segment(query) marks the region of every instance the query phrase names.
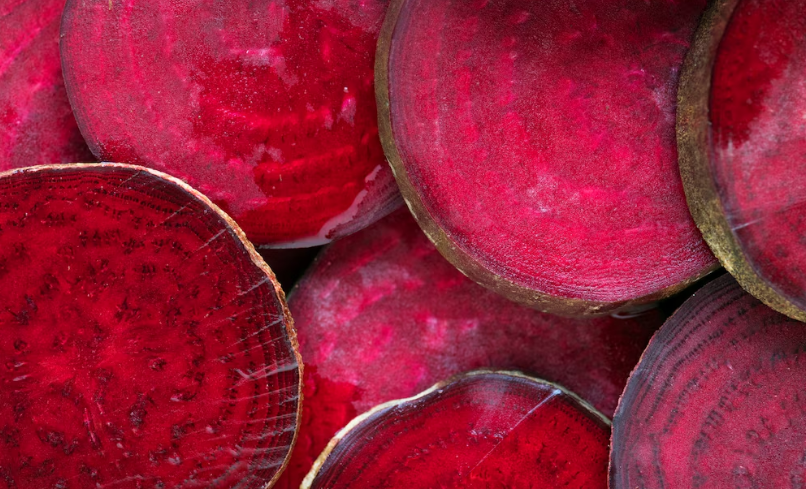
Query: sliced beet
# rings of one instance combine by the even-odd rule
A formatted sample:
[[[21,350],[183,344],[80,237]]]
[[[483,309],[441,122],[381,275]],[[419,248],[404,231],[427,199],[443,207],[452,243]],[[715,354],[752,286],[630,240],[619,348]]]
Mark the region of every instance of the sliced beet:
[[[366,230],[334,243],[324,250],[291,295],[288,305],[293,312],[305,363],[305,399],[298,443],[286,472],[281,476],[277,487],[296,488],[333,435],[357,415],[381,403],[414,395],[440,380],[468,370],[486,367],[526,371],[569,387],[606,414],[611,416],[628,377],[653,333],[663,320],[656,309],[631,319],[598,318],[568,319],[541,313],[512,302],[468,280],[439,254],[408,213],[401,210]]]
[[[12,488],[164,488],[187,487],[226,488],[265,488],[279,473],[294,442],[299,409],[300,367],[292,323],[281,291],[272,274],[236,225],[199,193],[179,181],[141,167],[107,164],[40,167],[0,174],[0,360],[0,486]]]
[[[804,154],[806,148],[806,0],[722,0],[714,2],[705,17],[685,66],[680,93],[681,110],[678,122],[681,168],[692,213],[706,240],[719,258],[745,289],[776,310],[806,322],[806,178]]]
[[[546,310],[564,314],[601,313],[671,295],[715,267],[715,262],[689,214],[678,172],[674,124],[677,73],[706,1],[651,2],[631,0],[577,2],[393,0],[379,44],[376,72],[382,141],[404,195],[419,222],[446,257],[472,279],[515,300]]]
[[[163,170],[191,183],[234,217],[254,243],[274,247],[310,247],[356,231],[389,212],[399,202],[398,191],[379,142],[373,83],[373,64],[376,41],[387,3],[383,0],[355,1],[261,0],[247,2],[144,0],[135,3],[118,0],[67,0],[62,27],[62,55],[68,92],[80,126],[93,152],[104,160],[135,163]]]
[[[58,46],[60,19],[65,0],[5,0],[0,3],[0,171],[39,164],[95,161],[80,133],[70,107],[63,81]]]
[[[357,419],[332,440],[302,485],[302,489],[333,488],[454,488],[512,488],[557,487],[572,489],[607,488],[606,474],[609,421],[574,395],[554,384],[509,372],[480,371],[466,374],[447,382],[440,383],[414,397],[381,405]]]
[[[697,292],[656,334],[628,383],[614,418],[610,475],[610,489],[713,488],[795,489],[806,485],[806,393],[806,328],[801,324],[771,309],[744,291],[730,275],[724,275]]]

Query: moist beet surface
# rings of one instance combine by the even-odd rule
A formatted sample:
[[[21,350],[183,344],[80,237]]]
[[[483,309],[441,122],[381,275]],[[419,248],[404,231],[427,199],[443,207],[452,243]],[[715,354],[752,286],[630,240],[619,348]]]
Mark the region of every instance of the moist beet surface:
[[[539,380],[510,374],[485,372],[461,377],[447,384],[438,385],[414,399],[393,402],[378,408],[337,436],[317,463],[324,462],[310,473],[302,488],[445,487],[522,489],[537,487],[592,489],[607,487],[606,473],[609,424],[606,419],[571,394],[555,385]]]
[[[305,362],[305,400],[298,442],[287,469],[276,486],[295,489],[332,436],[357,415],[381,403],[414,395],[442,379],[464,371],[485,367],[523,370],[569,387],[610,417],[629,375],[662,318],[656,309],[632,319],[590,318],[585,320],[560,318],[520,306],[470,281],[446,261],[426,238],[408,212],[401,210],[367,229],[328,246],[290,296],[289,305],[293,313]]]
[[[404,195],[419,221],[446,256],[473,279],[516,300],[559,313],[600,313],[633,302],[650,301],[677,291],[716,265],[688,212],[678,171],[675,132],[676,87],[679,69],[706,1],[652,2],[637,0],[571,2],[394,0],[389,10],[376,66],[382,138]]]
[[[357,230],[389,212],[399,203],[398,191],[378,141],[376,108],[373,90],[373,62],[377,36],[387,4],[384,0],[314,2],[305,0],[240,2],[145,0],[134,3],[117,0],[68,0],[62,26],[62,55],[68,92],[80,126],[93,152],[104,160],[131,162],[163,170],[189,182],[234,217],[254,243],[274,247],[300,247],[317,245]]]
[[[7,0],[0,3],[0,171],[39,164],[95,161],[79,131],[72,113],[64,87],[58,48],[59,26],[64,0]]]
[[[282,293],[271,272],[227,217],[189,187],[140,167],[108,164],[33,168],[0,176],[0,390],[0,486],[12,488],[263,488],[277,474],[293,445],[299,405],[300,373],[292,324]]]
[[[610,475],[610,489],[711,488],[739,488],[774,489],[802,487],[806,480],[804,457],[806,442],[806,366],[806,329],[798,322],[772,310],[744,291],[730,275],[724,275],[697,292],[655,335],[628,383],[614,418]]]

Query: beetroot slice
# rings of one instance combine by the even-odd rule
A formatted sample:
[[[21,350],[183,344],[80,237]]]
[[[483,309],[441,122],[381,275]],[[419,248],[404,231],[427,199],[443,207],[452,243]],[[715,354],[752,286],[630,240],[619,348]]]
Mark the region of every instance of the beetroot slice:
[[[6,0],[0,3],[0,171],[38,164],[95,161],[79,131],[68,101],[62,76],[58,44],[59,26],[64,0]]]
[[[4,367],[0,369],[0,481],[13,488],[203,487],[212,488],[264,488],[279,474],[294,442],[299,410],[300,366],[291,318],[275,278],[234,223],[199,193],[179,181],[141,167],[107,164],[38,167],[0,174],[0,358]]]
[[[333,439],[303,483],[302,488],[452,487],[475,488],[507,487],[512,488],[552,487],[593,489],[607,487],[606,473],[609,421],[574,395],[554,384],[509,372],[480,371],[467,374],[437,385],[415,397],[381,405],[357,419]]]
[[[561,314],[600,313],[672,295],[717,265],[688,213],[677,167],[674,122],[677,73],[706,0],[652,3],[640,0],[578,2],[397,0],[391,4],[379,45],[376,71],[382,141],[404,195],[421,225],[447,258],[477,282],[520,302]]]
[[[385,0],[312,2],[307,0],[231,2],[200,0],[189,3],[170,0],[67,0],[62,27],[62,54],[67,88],[78,122],[93,152],[104,160],[136,163],[163,170],[189,182],[234,217],[254,243],[274,247],[310,247],[356,231],[392,210],[399,202],[398,191],[379,142],[373,84],[373,64],[376,40],[386,7]]]
[[[486,367],[522,370],[569,387],[610,417],[630,373],[662,318],[656,309],[631,319],[591,318],[583,320],[560,318],[517,305],[467,279],[438,253],[407,212],[400,210],[370,228],[339,241],[325,249],[288,299],[293,313],[305,364],[305,398],[298,442],[288,467],[276,487],[296,488],[333,435],[357,415],[385,401],[412,396],[440,380],[468,370]]]
[[[806,382],[806,330],[803,325],[769,308],[742,290],[731,276],[724,275],[697,292],[656,334],[628,383],[614,418],[610,476],[610,489],[711,488],[737,488],[774,489],[803,487],[806,477],[804,458],[806,443],[806,397],[802,388]]]
[[[702,24],[681,81],[681,110],[679,120],[681,167],[692,212],[708,243],[726,267],[748,291],[776,310],[806,322],[806,178],[804,154],[806,150],[806,126],[803,122],[806,108],[806,0],[722,0],[714,3]]]

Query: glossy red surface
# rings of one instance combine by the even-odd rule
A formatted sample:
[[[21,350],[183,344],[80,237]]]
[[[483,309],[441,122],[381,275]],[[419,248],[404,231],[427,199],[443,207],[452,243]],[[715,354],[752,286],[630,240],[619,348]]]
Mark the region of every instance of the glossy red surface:
[[[418,399],[395,404],[374,413],[352,429],[336,446],[311,484],[310,488],[499,488],[522,489],[540,487],[579,489],[606,488],[607,451],[610,431],[607,422],[555,385],[508,375],[487,373],[463,378]]]
[[[296,426],[299,390],[299,368],[287,327],[290,322],[272,277],[253,260],[245,244],[224,219],[193,194],[171,182],[132,167],[95,166],[8,174],[0,178],[0,383],[0,486],[21,489],[66,488],[263,488],[281,466],[290,449]]]
[[[794,489],[806,483],[805,449],[806,445],[806,328],[800,323],[774,311],[743,291],[731,276],[726,274],[697,292],[657,333],[629,381],[614,418],[610,478],[610,489],[717,488]]]
[[[62,78],[58,44],[59,26],[64,0],[4,0],[0,5],[0,171],[39,164],[95,161],[79,131],[69,105]]]
[[[68,0],[62,27],[62,54],[68,91],[79,123],[94,153],[107,160],[136,163],[160,169],[191,183],[235,218],[255,244],[291,247],[312,246],[355,231],[387,213],[398,203],[397,187],[385,161],[378,137],[373,81],[375,43],[387,4],[384,0],[311,2],[302,0],[237,2],[157,0]]]
[[[395,28],[389,58],[389,91],[392,131],[406,171],[428,214],[461,251],[489,272],[531,290],[554,297],[603,302],[619,302],[653,294],[704,273],[716,263],[689,214],[677,166],[675,127],[676,89],[679,69],[706,1],[597,0],[582,2],[537,2],[525,0],[459,2],[406,0]]]
[[[289,298],[306,367],[303,413],[298,441],[290,463],[276,487],[295,489],[332,436],[357,415],[381,403],[413,395],[446,378],[468,370],[485,367],[521,370],[567,386],[606,414],[611,416],[631,370],[663,317],[655,309],[633,319],[594,318],[582,320],[561,318],[522,307],[470,281],[449,264],[427,239],[407,211],[401,210],[366,230],[329,245]]]
[[[720,43],[714,68],[710,103],[712,154],[711,169],[726,217],[746,257],[760,277],[799,308],[806,310],[806,170],[806,29],[806,0],[743,0],[738,3]]]

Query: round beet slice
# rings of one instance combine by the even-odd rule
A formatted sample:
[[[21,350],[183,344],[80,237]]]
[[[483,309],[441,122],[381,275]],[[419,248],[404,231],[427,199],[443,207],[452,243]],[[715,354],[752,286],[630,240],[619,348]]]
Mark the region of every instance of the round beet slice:
[[[668,296],[710,271],[717,265],[690,216],[678,172],[674,123],[677,74],[706,0],[652,3],[641,0],[571,2],[398,0],[392,1],[381,38],[376,62],[377,92],[382,140],[404,196],[418,221],[443,254],[468,276],[510,298],[547,311],[564,314],[601,313]]]
[[[806,330],[802,324],[771,309],[744,291],[730,275],[725,275],[707,285],[686,302],[655,335],[628,383],[614,418],[610,474],[610,489],[711,488],[738,488],[773,489],[802,487],[806,480],[806,394]]]
[[[354,417],[383,402],[412,396],[441,380],[468,370],[487,367],[525,371],[569,387],[608,416],[612,415],[624,385],[654,331],[663,323],[658,310],[650,310],[638,317],[623,319],[608,317],[569,319],[546,314],[518,305],[470,281],[441,256],[406,210],[400,210],[365,230],[329,245],[295,288],[289,300],[305,361],[305,400],[297,445],[277,487],[296,488],[333,435]]]
[[[720,260],[745,289],[771,307],[793,318],[806,321],[806,161],[806,127],[803,114],[806,109],[806,2],[799,0],[721,0],[713,3],[702,23],[694,46],[687,59],[681,81],[678,126],[681,170],[691,211],[707,242]]]
[[[38,164],[95,161],[78,129],[65,91],[59,55],[59,26],[64,0],[6,0],[0,3],[0,171]]]
[[[135,163],[163,170],[192,184],[232,216],[255,244],[271,247],[311,247],[356,231],[392,210],[399,202],[399,194],[378,139],[373,68],[376,41],[387,4],[384,0],[355,1],[263,0],[245,2],[150,0],[67,0],[62,27],[62,55],[68,92],[79,124],[93,152],[104,160]]]
[[[505,488],[552,487],[590,489],[607,487],[606,473],[609,421],[573,394],[554,384],[510,372],[479,371],[469,373],[439,384],[414,397],[381,405],[355,420],[332,440],[302,484],[302,489],[325,488],[429,487]]]
[[[190,488],[266,488],[281,471],[294,442],[299,413],[301,369],[292,323],[282,292],[273,275],[232,220],[199,193],[178,180],[139,166],[105,164],[41,166],[0,174],[0,359],[0,481],[13,488]]]

